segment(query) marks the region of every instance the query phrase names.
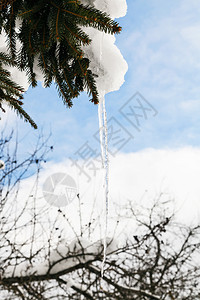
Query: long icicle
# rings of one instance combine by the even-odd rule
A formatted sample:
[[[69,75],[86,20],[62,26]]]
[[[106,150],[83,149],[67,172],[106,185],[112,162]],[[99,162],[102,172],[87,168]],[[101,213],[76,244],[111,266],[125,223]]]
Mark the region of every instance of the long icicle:
[[[105,263],[106,259],[107,241],[108,218],[108,210],[109,182],[109,163],[108,152],[107,123],[107,119],[105,103],[105,91],[100,91],[100,99],[98,108],[99,124],[100,142],[101,146],[102,166],[104,170],[104,183],[105,199],[104,214],[105,218],[104,237],[104,251],[102,264],[101,271],[101,277],[103,278]],[[102,58],[102,47],[104,34],[102,32],[102,39],[100,42],[100,66],[101,68]]]
[[[100,97],[98,113],[99,112],[100,135],[101,147],[102,163],[104,171],[104,189],[105,199],[104,214],[105,218],[104,227],[104,251],[102,264],[101,271],[101,276],[103,279],[104,268],[106,259],[107,241],[108,218],[108,206],[109,200],[108,202],[109,192],[109,165],[108,148],[107,127],[107,120],[105,104],[105,98],[104,94],[101,94]]]
[[[99,95],[99,100],[98,111],[99,127],[100,144],[101,150],[101,156],[102,168],[104,168],[104,155],[103,138],[103,128],[104,124],[103,111],[103,103],[102,105],[104,95],[103,94],[103,93]]]
[[[105,104],[105,97],[103,97],[103,111],[104,129],[104,161],[105,179],[105,187],[104,185],[105,193],[105,224],[104,243],[104,255],[103,259],[102,264],[101,276],[103,277],[105,263],[106,259],[107,242],[107,238],[108,220],[108,207],[109,201],[108,202],[109,191],[109,166],[108,147],[108,143],[107,122],[107,118]]]

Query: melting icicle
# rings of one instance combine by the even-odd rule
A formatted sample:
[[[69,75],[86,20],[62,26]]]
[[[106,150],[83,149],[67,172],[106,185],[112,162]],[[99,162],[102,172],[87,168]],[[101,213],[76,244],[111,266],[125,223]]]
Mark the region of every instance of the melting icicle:
[[[103,115],[103,104],[102,106],[103,98],[105,97],[104,93],[103,93],[99,95],[99,101],[98,110],[99,126],[100,143],[101,151],[101,156],[102,168],[104,168],[104,155],[103,138],[103,125],[104,123],[103,118],[104,120]]]
[[[104,229],[104,251],[102,264],[101,271],[101,277],[103,278],[104,269],[106,258],[107,242],[107,238],[108,216],[108,205],[109,185],[108,187],[109,181],[109,168],[108,149],[107,128],[107,120],[105,102],[105,91],[99,91],[99,104],[98,108],[99,124],[100,142],[101,146],[102,166],[104,170],[104,185],[105,199],[104,214],[105,218]],[[102,38],[100,42],[100,66],[101,68],[102,58],[102,47],[104,35],[104,33],[102,33]]]
[[[100,133],[101,151],[102,159],[102,163],[104,171],[104,185],[105,199],[104,214],[105,218],[104,229],[104,252],[101,271],[101,277],[103,277],[105,261],[106,261],[107,239],[108,216],[108,206],[109,186],[109,166],[108,149],[107,128],[107,120],[105,104],[105,96],[103,93],[100,95],[99,108],[99,118],[100,130],[99,128]]]

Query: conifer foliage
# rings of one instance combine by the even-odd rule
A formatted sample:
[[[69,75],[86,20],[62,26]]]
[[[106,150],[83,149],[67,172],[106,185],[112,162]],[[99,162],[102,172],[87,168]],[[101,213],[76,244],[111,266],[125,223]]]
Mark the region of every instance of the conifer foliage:
[[[113,34],[121,32],[121,27],[105,13],[98,10],[91,6],[85,6],[78,0],[51,0],[3,0],[0,6],[1,11],[0,20],[0,33],[3,28],[6,33],[11,59],[16,64],[19,69],[27,73],[30,84],[34,87],[37,85],[36,75],[34,71],[35,66],[39,67],[43,74],[45,79],[44,86],[49,87],[54,80],[60,96],[68,107],[72,107],[72,100],[78,96],[85,89],[91,97],[90,101],[97,105],[98,101],[98,93],[95,81],[95,77],[99,74],[94,74],[90,68],[90,60],[86,58],[81,46],[91,44],[91,39],[84,31],[84,27],[92,27],[107,33]],[[16,51],[16,42],[18,39],[21,43],[21,48]],[[16,20],[19,24],[20,19],[20,24],[16,31]]]
[[[6,101],[7,105],[14,109],[20,117],[24,118],[24,120],[29,122],[35,129],[37,129],[37,125],[35,123],[22,107],[23,103],[20,99],[23,99],[23,95],[22,93],[24,92],[23,88],[18,85],[10,79],[10,72],[7,70],[3,68],[2,63],[6,66],[11,65],[9,66],[13,66],[13,62],[9,56],[4,54],[5,53],[0,53],[0,109],[4,112],[6,111],[5,110],[2,105],[2,100]]]

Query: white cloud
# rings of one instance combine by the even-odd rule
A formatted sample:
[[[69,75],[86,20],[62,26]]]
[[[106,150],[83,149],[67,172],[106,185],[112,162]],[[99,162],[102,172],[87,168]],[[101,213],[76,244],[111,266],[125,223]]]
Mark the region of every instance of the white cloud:
[[[109,186],[110,190],[109,211],[110,222],[115,219],[114,202],[123,205],[129,200],[147,205],[161,196],[167,200],[174,199],[178,219],[185,223],[195,222],[200,221],[200,187],[199,183],[200,173],[200,148],[187,147],[178,149],[163,149],[159,150],[153,149],[147,149],[136,153],[124,154],[120,154],[110,160],[110,167]],[[104,203],[103,178],[103,173],[98,171],[96,177],[94,175],[89,183],[86,177],[80,174],[79,169],[71,166],[71,162],[67,160],[59,164],[48,163],[43,171],[39,182],[38,203],[40,207],[45,206],[45,208],[54,219],[55,212],[55,208],[48,205],[45,201],[42,194],[42,187],[44,182],[48,176],[59,172],[69,174],[76,181],[78,193],[80,194],[80,198],[83,215],[82,216],[83,224],[88,224],[92,212],[95,219],[100,212],[102,225],[104,221],[102,211]],[[79,230],[79,204],[77,198],[70,204],[62,209],[77,230]],[[27,196],[33,183],[33,178],[24,181],[22,186],[21,193]],[[19,197],[22,199],[27,197]]]
[[[193,47],[197,49],[198,51],[200,48],[200,42],[199,44],[200,36],[200,24],[195,25],[197,26],[189,26],[182,29],[180,33],[183,38],[184,39],[189,43],[188,45]]]
[[[150,201],[161,193],[167,193],[169,197],[174,198],[178,208],[180,208],[179,216],[182,220],[189,221],[196,217],[196,221],[200,216],[200,206],[199,202],[200,192],[199,180],[200,174],[200,149],[190,147],[186,148],[172,150],[168,149],[161,150],[149,149],[135,153],[121,155],[112,161],[111,172],[111,189],[114,197],[117,198],[120,193],[121,195],[122,203],[126,199],[140,200],[146,192],[145,198]]]
[[[200,99],[194,100],[190,99],[192,100],[184,101],[183,100],[180,104],[180,108],[187,112],[187,113],[192,112],[196,112],[198,111],[199,113],[200,109]]]

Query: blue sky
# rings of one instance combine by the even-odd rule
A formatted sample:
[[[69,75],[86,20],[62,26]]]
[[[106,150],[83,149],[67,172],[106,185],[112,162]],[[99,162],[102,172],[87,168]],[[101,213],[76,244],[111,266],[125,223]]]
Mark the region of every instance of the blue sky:
[[[127,0],[128,12],[126,16],[118,20],[123,28],[121,35],[117,36],[116,44],[129,65],[129,69],[125,77],[125,82],[119,91],[113,92],[106,96],[106,104],[108,119],[114,117],[135,137],[130,141],[120,150],[125,153],[138,151],[148,148],[174,148],[186,146],[199,146],[200,140],[199,125],[200,102],[199,104],[200,80],[200,23],[199,19],[200,7],[198,1],[167,1]],[[59,97],[54,86],[49,89],[43,89],[40,83],[36,89],[29,88],[25,96],[24,107],[36,122],[40,132],[41,128],[45,134],[52,133],[51,142],[54,146],[54,151],[49,158],[55,161],[60,161],[71,156],[87,141],[96,148],[99,144],[94,140],[93,135],[98,129],[98,108],[89,102],[89,97],[85,94],[74,100],[74,106],[70,109],[66,108]],[[135,131],[132,125],[120,114],[119,110],[126,101],[138,91],[145,97],[145,98],[158,112],[157,117],[148,116],[147,120],[141,124],[141,132]],[[32,144],[37,134],[28,124],[18,121],[19,134],[25,144]]]

